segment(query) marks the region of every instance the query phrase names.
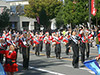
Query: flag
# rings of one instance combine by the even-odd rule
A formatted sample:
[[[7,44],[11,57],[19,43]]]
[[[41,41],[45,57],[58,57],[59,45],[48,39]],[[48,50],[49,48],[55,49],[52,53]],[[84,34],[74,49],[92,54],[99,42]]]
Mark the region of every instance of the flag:
[[[96,15],[96,11],[95,4],[95,0],[91,0],[91,13],[94,17]]]
[[[100,75],[100,69],[99,65],[96,60],[97,59],[92,59],[94,60],[91,60],[84,62],[84,65],[88,68],[94,72],[95,72],[95,75]]]
[[[1,8],[1,13],[3,13],[3,9],[5,8]]]
[[[40,19],[38,15],[36,18],[37,19],[37,23],[40,24]]]
[[[100,45],[98,44],[97,43],[98,54],[100,54]]]
[[[6,75],[6,72],[4,70],[2,65],[1,64],[0,62],[0,75]]]

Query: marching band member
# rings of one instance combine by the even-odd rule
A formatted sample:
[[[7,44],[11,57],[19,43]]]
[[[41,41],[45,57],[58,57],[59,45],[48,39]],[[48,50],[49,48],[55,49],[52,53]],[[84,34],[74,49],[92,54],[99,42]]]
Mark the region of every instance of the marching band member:
[[[30,50],[30,49],[27,36],[27,32],[25,30],[23,33],[23,37],[21,38],[20,39],[22,49],[23,61],[23,69],[26,70],[28,69],[29,63]]]
[[[16,59],[17,61],[18,51],[18,46],[17,42],[18,44],[17,40],[18,40],[15,34],[12,34],[11,40],[10,41],[10,45],[13,45],[15,48],[16,53],[17,57],[16,55]]]
[[[6,73],[7,71],[7,75],[13,75],[15,74],[13,73],[18,71],[18,67],[17,69],[18,65],[16,63],[16,53],[15,49],[13,45],[10,45],[9,50],[4,50],[0,51],[1,54],[5,54],[6,60],[4,65],[4,69]]]
[[[40,45],[39,47],[40,42],[39,35],[36,35],[33,42],[34,44],[35,49],[36,47],[35,54],[37,56],[41,55],[40,54]]]
[[[100,31],[99,29],[97,37],[100,45]]]
[[[61,53],[61,41],[63,38],[63,37],[58,35],[61,35],[57,32],[54,39],[51,41],[56,43],[54,43],[55,47],[55,51],[56,57],[58,59],[60,59],[61,55],[60,57]]]
[[[3,31],[2,38],[5,39],[7,35],[6,36],[6,31]]]
[[[44,35],[43,37],[43,32],[41,31],[39,36],[40,40],[40,51],[42,52],[43,45],[43,41]]]
[[[81,62],[83,63],[85,60],[85,54],[86,44],[85,43],[86,39],[84,33],[83,29],[82,31],[81,29],[79,36],[81,38],[80,45],[81,57]]]
[[[73,54],[73,59],[72,64],[74,68],[78,68],[79,66],[79,46],[78,46],[80,38],[76,35],[76,31],[74,30],[73,29],[72,34],[71,38],[67,41],[69,41],[67,44],[67,48],[69,45],[72,46]]]
[[[49,32],[46,32],[44,40],[46,52],[47,58],[50,58],[50,54],[51,52],[50,53],[51,49],[51,41],[52,39],[50,35],[49,37]]]
[[[67,45],[69,37],[70,39],[70,34],[69,36],[67,31],[65,34],[65,38],[63,40],[64,44],[65,42],[66,50],[66,54],[68,55],[70,50],[70,46],[67,47],[66,45]]]
[[[6,50],[7,44],[5,40],[1,37],[0,42],[1,40],[0,44],[1,44],[0,48],[2,51],[2,49]],[[0,54],[1,55],[0,58],[1,63],[3,64],[3,62],[4,54]]]
[[[2,41],[2,37],[0,37],[0,51],[3,50],[4,50],[3,44]],[[3,54],[0,54],[0,63],[3,64]]]
[[[85,32],[86,44],[86,54],[87,60],[89,58],[90,50],[90,45],[89,42],[90,44],[90,39],[92,36],[90,38],[89,34],[89,30],[86,30]]]

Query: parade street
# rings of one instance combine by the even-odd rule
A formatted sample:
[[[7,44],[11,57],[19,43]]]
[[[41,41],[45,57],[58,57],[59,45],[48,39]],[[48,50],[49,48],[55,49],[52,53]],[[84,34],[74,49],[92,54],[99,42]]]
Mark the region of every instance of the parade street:
[[[56,59],[54,52],[54,49],[50,49],[52,50],[51,53],[51,57],[49,58],[47,58],[45,54],[45,50],[43,47],[43,50],[40,55],[41,56],[36,56],[34,53],[35,51],[31,49],[30,52],[30,59],[29,66],[29,70],[23,70],[22,63],[23,59],[22,61],[22,56],[19,52],[18,57],[18,61],[17,59],[18,63],[18,67],[19,71],[14,74],[17,75],[94,75],[94,72],[93,72],[87,68],[82,64],[81,65],[81,60],[80,62],[79,69],[76,69],[72,67],[72,50],[71,53],[68,55],[66,55],[65,52],[65,47],[62,46],[62,50],[61,59]],[[95,58],[98,54],[96,46],[94,47],[95,48],[91,47],[90,60]]]

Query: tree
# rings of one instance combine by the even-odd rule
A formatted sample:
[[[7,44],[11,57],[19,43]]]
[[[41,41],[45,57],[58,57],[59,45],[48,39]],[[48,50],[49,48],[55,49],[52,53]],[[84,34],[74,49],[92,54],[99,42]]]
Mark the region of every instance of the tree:
[[[65,4],[62,9],[61,8],[62,13],[60,12],[58,13],[56,18],[58,19],[58,16],[61,17],[61,22],[63,19],[64,25],[70,24],[70,22],[73,26],[78,24],[87,23],[88,21],[88,9],[89,11],[88,6],[88,1],[78,0],[74,0],[74,2],[70,0],[66,0],[65,3]],[[60,20],[59,19],[59,21],[60,21]]]
[[[9,24],[9,9],[6,8],[5,7],[3,11],[0,15],[0,28],[4,28],[8,26]]]
[[[64,26],[64,21],[62,16],[64,13],[61,9],[56,17],[56,25],[59,29],[63,24]]]
[[[57,14],[62,6],[62,2],[57,0],[29,0],[29,5],[25,6],[24,12],[25,10],[25,16],[33,18],[36,18],[38,16],[40,19],[40,24],[44,25],[45,29],[46,28],[50,25],[49,20],[55,18]]]
[[[23,15],[24,13],[23,6],[22,8],[21,4],[20,4],[16,6],[16,13],[19,15]]]

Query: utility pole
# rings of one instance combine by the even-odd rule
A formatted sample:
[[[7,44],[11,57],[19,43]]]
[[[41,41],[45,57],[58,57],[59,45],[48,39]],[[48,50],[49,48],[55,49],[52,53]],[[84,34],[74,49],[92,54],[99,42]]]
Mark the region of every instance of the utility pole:
[[[91,27],[91,0],[89,0],[89,30]]]

